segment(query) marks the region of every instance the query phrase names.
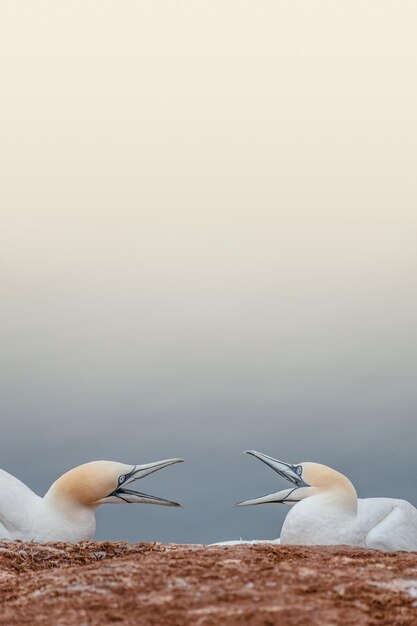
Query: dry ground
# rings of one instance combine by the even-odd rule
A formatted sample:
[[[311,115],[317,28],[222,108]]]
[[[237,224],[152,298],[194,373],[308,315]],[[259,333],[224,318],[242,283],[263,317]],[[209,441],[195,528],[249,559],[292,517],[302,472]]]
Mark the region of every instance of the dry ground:
[[[392,626],[417,625],[417,553],[386,554],[348,547],[314,548],[261,545],[225,547],[213,547],[141,543],[135,544],[99,542],[89,542],[76,546],[65,544],[44,545],[0,542],[0,625],[5,626],[44,625],[65,626],[103,626],[110,624],[169,626],[260,625],[277,626],[383,625]]]

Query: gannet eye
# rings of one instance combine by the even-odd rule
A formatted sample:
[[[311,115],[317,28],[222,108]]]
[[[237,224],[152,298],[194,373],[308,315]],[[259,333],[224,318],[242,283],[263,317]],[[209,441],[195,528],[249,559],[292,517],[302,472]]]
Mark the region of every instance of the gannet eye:
[[[120,484],[124,483],[124,482],[126,479],[126,475],[121,475],[118,480],[119,485]]]
[[[298,476],[301,476],[302,472],[302,466],[300,465],[296,467],[295,470]]]

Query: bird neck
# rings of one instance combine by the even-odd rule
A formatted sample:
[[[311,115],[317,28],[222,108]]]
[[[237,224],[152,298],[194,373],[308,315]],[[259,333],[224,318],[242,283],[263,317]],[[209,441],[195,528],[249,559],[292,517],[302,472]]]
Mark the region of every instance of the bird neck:
[[[56,512],[69,518],[85,518],[95,514],[94,513],[96,506],[86,504],[80,501],[59,489],[55,489],[53,485],[45,495],[44,500],[49,507],[53,508]]]
[[[68,541],[72,543],[76,543],[83,540],[88,540],[92,538],[95,532],[96,524],[94,508],[79,504],[71,500],[61,497],[53,492],[49,491],[43,498],[43,505],[41,513],[42,529],[40,536],[42,541]]]
[[[343,515],[356,515],[358,504],[357,494],[353,486],[349,481],[349,485],[329,487],[324,490],[318,490],[316,498],[321,500],[321,504],[327,508],[333,509]]]

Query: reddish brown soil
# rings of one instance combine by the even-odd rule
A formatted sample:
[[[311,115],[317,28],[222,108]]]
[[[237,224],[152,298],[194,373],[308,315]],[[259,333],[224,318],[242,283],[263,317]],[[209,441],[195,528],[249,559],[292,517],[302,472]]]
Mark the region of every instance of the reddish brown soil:
[[[388,625],[393,626],[417,625],[417,553],[386,554],[348,547],[314,548],[261,545],[225,547],[208,547],[141,543],[137,544],[90,542],[75,546],[64,544],[43,545],[0,542],[0,625],[5,626],[44,625],[65,626],[103,626],[110,624],[173,626],[263,625],[274,626]]]

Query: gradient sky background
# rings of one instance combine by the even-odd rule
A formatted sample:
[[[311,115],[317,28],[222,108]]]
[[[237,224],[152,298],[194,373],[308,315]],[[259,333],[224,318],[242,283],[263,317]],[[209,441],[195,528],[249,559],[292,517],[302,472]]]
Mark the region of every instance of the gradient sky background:
[[[316,460],[336,467],[352,478],[361,496],[380,495],[405,497],[417,505],[417,332],[417,178],[416,173],[417,129],[417,5],[414,1],[360,0],[319,1],[165,0],[116,2],[107,0],[1,0],[0,7],[1,110],[0,123],[1,438],[0,465],[41,493],[64,471],[87,460],[106,458],[134,464],[182,455],[188,461],[142,481],[140,490],[183,502],[183,510],[146,506],[109,506],[99,509],[97,538],[202,542],[241,537],[277,537],[286,509],[278,506],[233,509],[232,503],[283,488],[285,483],[264,465],[240,453],[250,447],[289,461]]]

